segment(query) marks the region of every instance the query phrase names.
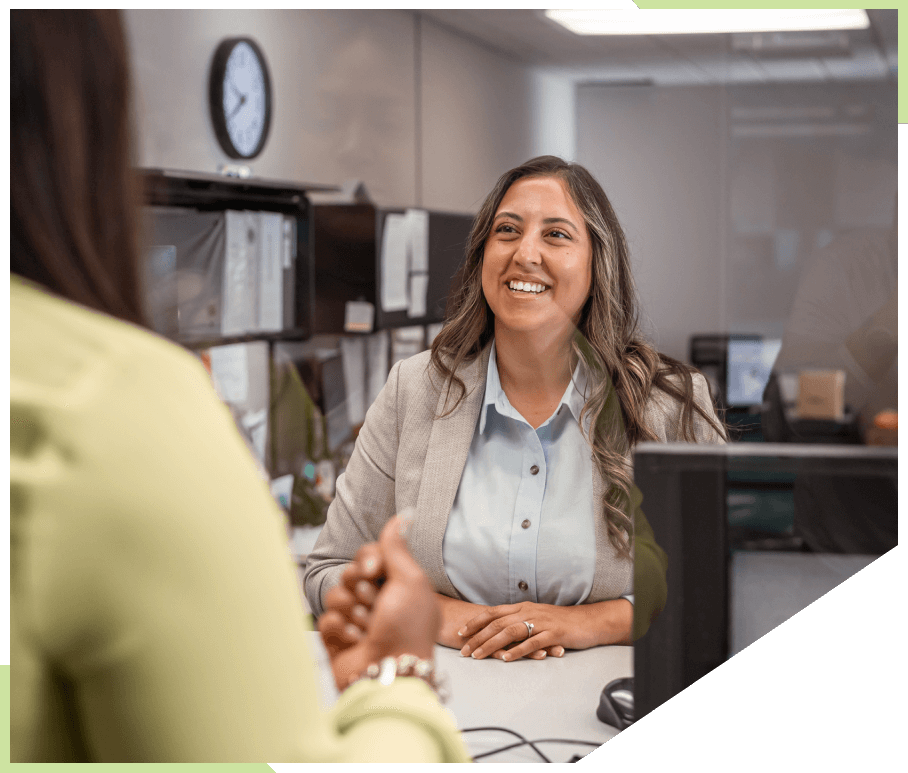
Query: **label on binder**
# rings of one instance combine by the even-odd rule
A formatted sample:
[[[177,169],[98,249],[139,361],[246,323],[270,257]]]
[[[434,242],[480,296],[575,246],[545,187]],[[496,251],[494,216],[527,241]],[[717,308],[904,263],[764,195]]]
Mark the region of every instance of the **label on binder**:
[[[344,328],[345,332],[350,332],[371,333],[373,328],[375,311],[375,307],[372,303],[360,301],[353,302],[348,300],[345,307],[345,319]]]

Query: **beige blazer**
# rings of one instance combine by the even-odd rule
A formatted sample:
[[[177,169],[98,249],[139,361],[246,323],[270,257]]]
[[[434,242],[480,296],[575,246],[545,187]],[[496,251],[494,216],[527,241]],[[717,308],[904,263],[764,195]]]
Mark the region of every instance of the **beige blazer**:
[[[441,418],[434,418],[445,410],[446,391],[440,377],[431,365],[428,351],[395,364],[382,391],[368,411],[346,471],[338,478],[336,497],[329,508],[326,523],[307,561],[304,592],[315,615],[322,614],[324,593],[339,582],[342,571],[363,544],[376,540],[388,519],[406,507],[414,507],[416,515],[407,539],[408,547],[439,593],[456,598],[462,598],[445,573],[442,556],[443,538],[477,424],[483,398],[490,348],[488,344],[478,358],[457,370],[468,392],[455,411]],[[618,598],[632,586],[633,562],[620,556],[608,540],[603,507],[604,485],[595,464],[593,494],[596,504],[596,564],[592,588],[586,603]],[[648,401],[646,421],[663,442],[680,438],[680,406],[661,390]],[[694,375],[695,398],[702,407],[713,410],[704,376]],[[703,420],[695,424],[699,442],[722,442]],[[460,393],[452,388],[452,399]]]

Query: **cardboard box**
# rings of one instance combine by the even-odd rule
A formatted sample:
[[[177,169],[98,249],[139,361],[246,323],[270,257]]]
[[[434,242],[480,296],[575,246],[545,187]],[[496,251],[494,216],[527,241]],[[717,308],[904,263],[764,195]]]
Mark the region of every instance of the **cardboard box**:
[[[824,419],[840,421],[844,418],[844,395],[845,373],[840,370],[811,370],[799,372],[799,384],[797,405],[799,419]]]
[[[898,446],[898,440],[897,429],[882,428],[873,426],[867,429],[864,440],[866,445],[879,446]]]

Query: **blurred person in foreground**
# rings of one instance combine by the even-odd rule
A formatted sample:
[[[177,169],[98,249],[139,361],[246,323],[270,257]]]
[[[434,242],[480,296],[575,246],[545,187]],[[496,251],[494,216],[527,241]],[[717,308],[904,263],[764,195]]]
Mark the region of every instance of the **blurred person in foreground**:
[[[629,643],[643,635],[666,601],[666,558],[641,510],[641,492],[634,486],[630,455],[640,440],[723,443],[726,436],[703,375],[655,350],[641,335],[629,252],[621,226],[603,188],[583,166],[542,155],[503,174],[480,208],[469,236],[464,264],[449,297],[445,324],[428,351],[396,364],[366,419],[320,535],[307,563],[306,594],[317,615],[328,604],[362,615],[367,609],[338,584],[340,576],[363,542],[374,539],[390,516],[408,506],[417,510],[407,545],[435,588],[443,615],[438,642],[474,658],[494,657],[506,661],[564,656],[565,650]]]
[[[11,761],[227,761],[469,761],[451,718],[436,700],[431,658],[440,615],[427,580],[407,552],[396,520],[349,566],[344,582],[382,573],[386,583],[372,603],[371,621],[355,643],[342,642],[329,614],[321,627],[341,697],[327,714],[319,706],[318,681],[306,643],[306,622],[279,511],[199,360],[143,328],[129,134],[129,79],[124,36],[118,11],[12,11],[11,18],[10,533]],[[373,678],[380,663],[385,678]]]

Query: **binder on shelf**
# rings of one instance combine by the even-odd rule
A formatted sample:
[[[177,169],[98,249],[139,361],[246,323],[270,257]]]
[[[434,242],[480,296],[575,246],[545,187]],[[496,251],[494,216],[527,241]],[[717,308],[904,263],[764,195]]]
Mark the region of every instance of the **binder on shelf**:
[[[281,213],[259,212],[259,258],[257,328],[260,332],[278,332],[284,328],[283,307],[283,281],[284,217]]]
[[[228,210],[224,213],[226,236],[226,244],[223,274],[221,330],[223,337],[240,336],[257,331],[256,306],[258,283],[259,238],[258,229],[258,213]]]
[[[146,300],[153,329],[183,344],[196,347],[232,341],[271,338],[304,339],[312,333],[311,266],[309,260],[309,228],[310,208],[305,192],[330,189],[324,186],[151,169],[139,171],[144,183],[145,259]]]

